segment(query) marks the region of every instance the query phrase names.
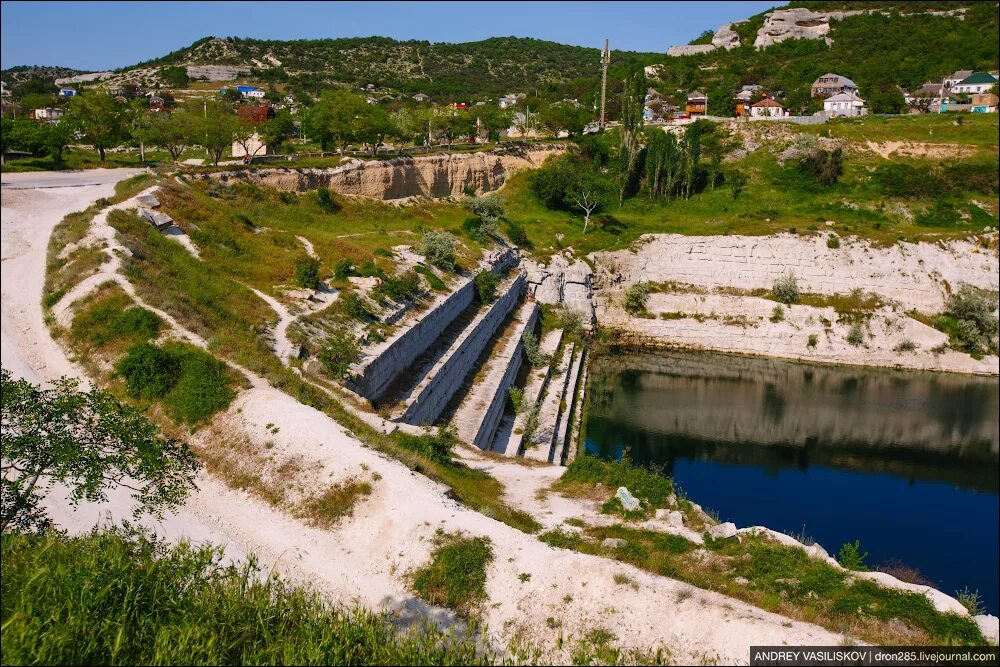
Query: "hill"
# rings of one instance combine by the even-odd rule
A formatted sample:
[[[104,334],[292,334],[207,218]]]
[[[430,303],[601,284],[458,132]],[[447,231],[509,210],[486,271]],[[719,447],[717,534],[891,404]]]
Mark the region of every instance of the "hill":
[[[994,2],[877,3],[797,2],[777,14],[786,18],[778,22],[764,12],[715,32],[716,45],[736,33],[739,44],[733,48],[685,47],[705,51],[667,58],[654,77],[653,86],[680,102],[686,92],[698,87],[718,103],[730,100],[732,91],[745,84],[760,84],[765,91],[785,95],[785,103],[793,112],[810,111],[809,86],[818,76],[831,71],[852,78],[859,86],[863,98],[894,89],[897,84],[911,91],[927,80],[941,81],[942,76],[959,69],[996,70],[998,66],[998,5]],[[788,10],[806,11],[795,17]]]
[[[592,81],[597,79],[600,49],[567,45],[531,38],[499,37],[473,42],[455,44],[373,37],[286,41],[208,37],[167,55],[120,71],[121,76],[153,75],[165,68],[183,66],[194,79],[200,77],[207,66],[216,66],[223,72],[238,71],[249,80],[264,84],[282,84],[294,89],[314,92],[333,83],[363,86],[369,84],[407,94],[423,93],[441,101],[500,95],[514,91],[536,91],[540,93],[569,94],[584,80]],[[626,68],[642,66],[662,60],[663,54],[613,51],[614,73],[622,74]]]
[[[66,67],[55,66],[23,65],[9,68],[0,72],[0,79],[9,86],[15,88],[30,80],[39,80],[47,82],[53,82],[57,79],[76,76],[87,72]]]

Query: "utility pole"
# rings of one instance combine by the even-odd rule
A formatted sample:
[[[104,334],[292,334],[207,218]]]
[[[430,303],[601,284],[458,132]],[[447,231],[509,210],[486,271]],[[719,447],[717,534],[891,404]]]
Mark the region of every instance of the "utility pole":
[[[602,75],[601,76],[601,96],[600,123],[599,127],[603,131],[606,126],[605,108],[606,94],[606,84],[607,72],[610,61],[610,55],[608,39],[606,39],[604,49],[602,53],[601,60]]]

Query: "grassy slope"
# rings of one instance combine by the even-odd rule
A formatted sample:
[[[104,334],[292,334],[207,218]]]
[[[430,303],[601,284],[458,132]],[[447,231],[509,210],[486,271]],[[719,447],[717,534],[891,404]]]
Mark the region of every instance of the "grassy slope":
[[[454,635],[449,638],[428,626],[401,634],[383,617],[366,610],[330,606],[308,589],[295,588],[276,578],[267,578],[251,567],[220,566],[221,552],[213,547],[165,546],[144,536],[110,533],[71,538],[59,535],[41,537],[6,534],[2,535],[3,623],[2,660],[4,664],[379,664],[491,664],[495,661],[466,636]]]
[[[826,228],[825,221],[836,221],[835,231],[889,244],[901,238],[911,240],[965,237],[985,226],[996,226],[997,196],[971,192],[953,199],[980,224],[946,229],[916,226],[892,207],[902,203],[914,212],[928,208],[939,199],[931,196],[913,199],[886,198],[870,180],[871,169],[890,162],[870,153],[847,156],[844,174],[836,185],[829,188],[816,187],[806,192],[785,179],[775,157],[760,149],[737,162],[724,165],[727,171],[740,170],[749,177],[749,184],[735,202],[725,183],[714,190],[708,189],[690,199],[652,202],[640,193],[620,207],[616,203],[597,216],[585,237],[582,233],[582,216],[544,208],[530,193],[530,172],[521,172],[509,180],[504,190],[510,218],[525,225],[536,255],[547,256],[563,247],[573,247],[578,256],[595,251],[627,247],[645,233],[674,233],[698,235],[740,234],[763,235],[796,230],[800,233]],[[959,143],[978,147],[975,156],[961,161],[985,164],[997,160],[998,115],[964,115],[962,126],[955,125],[956,116],[930,114],[889,118],[877,117],[840,121],[818,126],[791,126],[790,132],[812,133],[854,141],[917,141],[931,143]],[[894,157],[892,162],[919,165],[956,164],[959,160],[930,160]],[[974,198],[992,208],[992,218],[969,203]],[[845,200],[858,205],[858,211],[843,204]]]

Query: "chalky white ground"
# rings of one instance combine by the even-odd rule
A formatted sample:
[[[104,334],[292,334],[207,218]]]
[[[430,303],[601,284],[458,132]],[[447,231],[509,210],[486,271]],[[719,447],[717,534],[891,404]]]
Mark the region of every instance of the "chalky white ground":
[[[255,450],[268,452],[274,461],[297,461],[308,473],[304,481],[318,491],[331,483],[352,478],[373,480],[373,494],[358,503],[352,516],[330,531],[313,528],[202,473],[196,490],[182,509],[150,525],[170,540],[210,541],[225,546],[229,559],[255,553],[264,567],[316,588],[333,601],[398,609],[409,617],[429,616],[446,625],[455,620],[447,610],[428,608],[406,589],[405,573],[426,562],[437,528],[490,537],[496,556],[489,569],[483,617],[498,647],[517,635],[538,646],[549,661],[565,661],[574,639],[597,627],[611,630],[619,647],[666,648],[675,662],[714,660],[727,663],[746,660],[750,644],[838,644],[844,638],[812,624],[793,622],[731,598],[601,558],[551,548],[536,539],[447,499],[444,487],[363,446],[332,419],[251,377],[254,387],[241,393],[229,409],[193,438],[247,438]],[[40,302],[48,237],[61,217],[113,192],[113,183],[134,173],[110,170],[66,175],[3,175],[2,205],[3,365],[19,376],[43,383],[64,374],[84,376],[52,339],[44,325]],[[56,498],[51,503],[53,515],[69,531],[84,532],[100,520],[126,518],[130,512],[129,496],[116,492],[107,503],[74,511]],[[550,469],[524,470],[534,485],[549,478]],[[638,584],[638,590],[614,583],[614,575],[623,572]],[[511,487],[508,494],[515,505],[526,501],[529,495]],[[574,510],[559,499],[551,509],[569,516]],[[8,183],[26,187],[59,184],[67,187],[14,190]],[[517,480],[509,467],[501,477],[513,486]],[[546,618],[559,620],[561,628],[549,628]],[[561,652],[556,646],[560,633],[567,639]],[[538,517],[548,525],[552,517]],[[532,575],[522,583],[521,573]]]

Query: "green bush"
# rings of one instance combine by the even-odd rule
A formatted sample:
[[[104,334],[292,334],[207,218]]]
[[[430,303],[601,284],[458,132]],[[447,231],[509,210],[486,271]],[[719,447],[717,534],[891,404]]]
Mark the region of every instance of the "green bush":
[[[475,278],[475,285],[477,296],[480,302],[484,304],[490,303],[495,299],[498,285],[498,280],[495,274],[489,269],[484,269],[477,274]]]
[[[320,188],[317,192],[317,200],[321,209],[326,212],[332,214],[339,212],[341,209],[341,205],[333,196],[331,192],[328,188]]]
[[[416,272],[424,276],[433,290],[443,290],[447,287],[444,281],[439,278],[428,266],[420,264],[415,267]]]
[[[430,625],[415,627],[412,632],[400,632],[381,615],[358,607],[350,608],[329,605],[318,592],[298,587],[258,569],[252,557],[245,565],[223,565],[221,547],[184,544],[172,546],[135,530],[119,529],[81,536],[2,534],[3,625],[2,664],[125,665],[162,664],[222,665],[283,664],[488,664],[496,660],[467,635],[441,632]]]
[[[401,302],[411,298],[420,291],[420,281],[418,275],[413,271],[408,271],[399,276],[386,276],[382,278],[380,283],[377,288],[373,291],[373,296],[383,295],[396,302]]]
[[[998,320],[994,314],[998,307],[998,293],[984,290],[964,283],[958,291],[950,296],[947,303],[947,314],[955,320],[954,328],[949,332],[954,347],[975,356],[997,352]]]
[[[334,263],[333,270],[334,278],[338,280],[344,280],[354,274],[354,268],[351,262],[346,259],[341,259]]]
[[[818,343],[818,336],[815,334],[809,334],[807,341],[807,347],[811,349],[817,347]]]
[[[348,372],[350,366],[358,362],[360,358],[360,345],[352,332],[345,329],[338,329],[327,339],[317,356],[325,372],[333,378],[342,379]]]
[[[960,211],[953,205],[947,202],[938,200],[930,207],[922,211],[915,216],[915,224],[919,226],[945,228],[952,228],[961,225],[963,221]]]
[[[429,262],[442,269],[450,272],[455,270],[456,255],[455,248],[455,239],[453,235],[447,232],[428,231],[424,234],[422,242],[422,251]]]
[[[945,193],[949,188],[947,183],[936,170],[932,170],[929,166],[915,165],[899,161],[892,161],[878,166],[872,176],[872,180],[882,194],[893,197],[916,198],[937,197]]]
[[[784,314],[784,310],[781,305],[776,305],[773,310],[771,315],[769,319],[772,323],[777,323],[782,322],[785,318]]]
[[[126,393],[129,397],[152,400],[164,397],[174,386],[180,377],[180,364],[178,359],[165,350],[147,343],[143,343],[131,347],[123,358],[119,360],[115,366],[115,375],[124,379]]]
[[[840,245],[840,240],[838,236],[834,235],[831,235],[827,238],[826,243],[827,247],[831,249],[839,249],[841,244]]]
[[[515,245],[521,248],[530,249],[533,247],[524,225],[518,222],[508,221],[506,224],[506,230],[509,240]]]
[[[837,148],[831,151],[820,148],[800,159],[798,165],[801,171],[811,176],[821,185],[828,186],[835,184],[843,173],[843,164],[844,158],[842,148]]]
[[[522,343],[524,351],[529,363],[533,367],[539,367],[547,365],[550,361],[549,357],[541,353],[538,338],[530,331],[525,331],[522,337]]]
[[[435,462],[447,464],[451,463],[451,452],[459,440],[451,429],[440,429],[437,435],[429,433],[418,435],[397,432],[396,437],[400,445]]]
[[[412,575],[413,590],[424,600],[431,604],[447,607],[468,614],[474,611],[477,605],[486,599],[486,570],[493,558],[493,552],[490,540],[484,537],[464,537],[454,533],[453,535],[439,535],[429,564],[416,570]]]
[[[861,322],[856,322],[851,326],[846,339],[849,344],[855,347],[863,345],[865,339],[863,326]]]
[[[606,461],[593,456],[586,455],[576,457],[568,466],[556,486],[564,486],[568,483],[580,483],[592,487],[599,482],[611,490],[624,485],[636,498],[644,500],[653,508],[661,508],[666,506],[668,497],[674,493],[674,486],[670,479],[662,475],[662,471],[655,467],[648,469],[631,465],[626,456],[620,461]]]
[[[318,259],[307,256],[297,258],[295,266],[296,275],[295,278],[296,283],[299,287],[309,289],[318,289],[320,282],[319,275],[320,263]]]
[[[508,389],[508,400],[512,410],[515,414],[521,412],[524,406],[524,394],[523,389],[513,386]]]
[[[868,552],[862,552],[860,541],[857,540],[853,543],[846,543],[842,546],[838,555],[838,561],[844,568],[855,571],[867,571],[869,568],[865,566],[864,561],[868,556]]]
[[[777,300],[787,304],[797,303],[800,298],[800,293],[797,279],[794,274],[788,273],[775,280],[772,287],[772,294]]]
[[[339,300],[340,307],[347,317],[362,322],[372,319],[372,315],[359,295],[353,291],[343,295]]]
[[[645,312],[646,308],[646,302],[650,293],[650,288],[648,283],[639,282],[629,287],[626,291],[624,296],[623,307],[630,315],[637,316]]]
[[[84,309],[74,318],[70,332],[74,340],[88,343],[96,347],[100,347],[114,341],[123,341],[131,343],[145,342],[158,336],[163,324],[162,319],[147,309],[132,305],[132,301],[126,294],[113,294],[96,302]]]
[[[227,366],[202,350],[188,345],[172,344],[164,348],[179,361],[181,371],[173,388],[162,398],[167,414],[174,420],[191,424],[201,423],[216,412],[225,409],[235,397],[235,393],[231,386],[230,372]]]

